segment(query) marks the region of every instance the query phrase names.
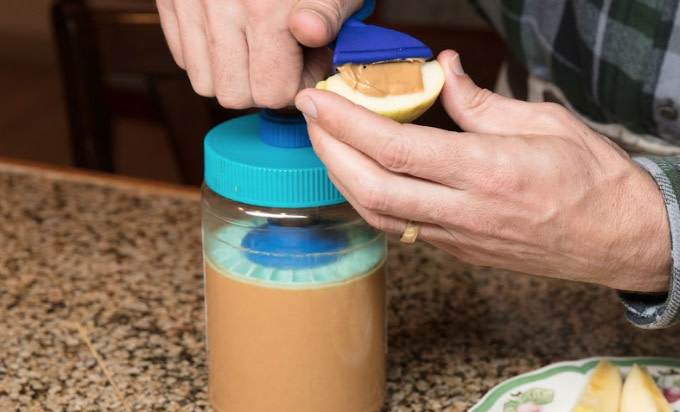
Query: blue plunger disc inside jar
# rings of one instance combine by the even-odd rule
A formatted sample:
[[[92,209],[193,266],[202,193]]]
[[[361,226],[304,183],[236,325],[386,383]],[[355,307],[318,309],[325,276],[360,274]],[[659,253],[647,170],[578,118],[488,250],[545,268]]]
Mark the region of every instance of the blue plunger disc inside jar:
[[[372,230],[354,225],[343,225],[328,228],[325,232],[341,233],[346,245],[334,252],[311,254],[290,254],[291,259],[260,259],[258,264],[254,260],[265,253],[254,250],[248,250],[244,245],[252,241],[243,242],[245,237],[255,232],[258,227],[267,227],[267,219],[254,219],[247,221],[242,221],[238,224],[225,226],[217,230],[214,237],[209,238],[206,244],[206,259],[220,271],[235,278],[263,286],[287,288],[304,288],[320,286],[342,281],[361,273],[368,273],[384,259],[384,237],[378,236]],[[291,260],[297,264],[304,263],[297,267],[287,266],[292,265]],[[279,250],[269,255],[281,255]],[[333,236],[323,235],[328,238]]]
[[[310,268],[331,263],[337,259],[338,252],[346,248],[348,244],[347,238],[341,231],[325,228],[319,225],[313,225],[296,227],[284,226],[271,222],[267,223],[252,230],[243,238],[241,245],[246,251],[246,255],[250,261],[257,264],[270,267],[293,269]]]

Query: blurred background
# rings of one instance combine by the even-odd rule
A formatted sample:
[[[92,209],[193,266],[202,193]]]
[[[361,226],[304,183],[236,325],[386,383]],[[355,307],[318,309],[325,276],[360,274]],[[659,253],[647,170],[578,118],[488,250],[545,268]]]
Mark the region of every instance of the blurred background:
[[[218,122],[244,113],[220,108],[212,99],[201,98],[192,92],[186,75],[175,66],[165,45],[153,0],[22,0],[5,2],[0,18],[0,115],[0,157],[97,170],[161,181],[193,185],[200,184],[202,171],[201,144],[204,133]],[[370,22],[410,33],[427,44],[436,52],[451,47],[461,54],[464,67],[476,82],[485,87],[493,88],[497,72],[507,53],[502,42],[466,1],[422,0],[378,0],[378,6]],[[417,122],[448,129],[456,129],[438,104]]]

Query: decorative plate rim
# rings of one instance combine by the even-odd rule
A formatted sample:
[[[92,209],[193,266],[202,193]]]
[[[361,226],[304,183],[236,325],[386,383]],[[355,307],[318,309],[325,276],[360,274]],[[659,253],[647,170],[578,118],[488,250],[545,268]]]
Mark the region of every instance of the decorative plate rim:
[[[658,366],[676,368],[680,368],[680,358],[633,356],[629,357],[623,356],[597,356],[577,360],[563,361],[553,363],[545,366],[516,376],[503,381],[492,388],[474,405],[467,412],[488,412],[496,403],[501,397],[519,387],[526,384],[542,380],[564,372],[575,372],[585,375],[600,361],[606,359],[618,366],[623,367],[630,367],[635,363],[645,366]]]

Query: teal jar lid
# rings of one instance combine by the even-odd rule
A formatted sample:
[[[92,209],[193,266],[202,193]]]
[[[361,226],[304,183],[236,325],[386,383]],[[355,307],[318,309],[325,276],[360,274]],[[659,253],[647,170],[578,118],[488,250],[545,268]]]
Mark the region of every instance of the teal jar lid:
[[[266,207],[295,208],[324,206],[341,203],[345,200],[329,179],[326,168],[314,152],[309,141],[304,120],[301,115],[284,115],[268,110],[263,110],[260,114],[248,115],[226,121],[209,131],[204,141],[205,183],[212,190],[221,196],[242,203]]]

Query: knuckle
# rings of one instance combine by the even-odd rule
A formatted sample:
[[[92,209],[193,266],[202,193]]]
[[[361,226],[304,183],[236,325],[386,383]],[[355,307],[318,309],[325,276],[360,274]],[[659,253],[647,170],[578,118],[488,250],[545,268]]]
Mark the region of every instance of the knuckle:
[[[499,222],[487,216],[487,218],[478,217],[469,219],[462,225],[466,231],[474,235],[475,238],[484,240],[493,239],[498,239],[502,231]]]
[[[209,70],[204,66],[193,61],[185,61],[186,66],[185,69],[190,81],[192,87],[195,92],[201,96],[210,97],[214,96],[214,93],[212,80],[209,74]]]
[[[339,28],[342,23],[342,12],[341,1],[334,0],[324,1],[314,2],[319,12],[326,18],[328,23],[332,25],[335,28]]]
[[[478,233],[487,238],[495,239],[498,238],[501,232],[501,228],[499,226],[496,221],[490,220],[485,220],[478,223]]]
[[[485,88],[479,88],[474,94],[468,101],[467,108],[469,111],[478,113],[486,111],[491,105],[491,101],[495,95],[489,90]]]
[[[283,108],[291,104],[295,96],[295,91],[291,90],[286,84],[283,89],[279,88],[267,88],[257,87],[252,90],[252,100],[256,106],[277,109]]]
[[[205,81],[197,80],[192,79],[191,84],[194,91],[199,95],[205,97],[215,97],[214,91],[210,83]]]
[[[253,102],[254,106],[258,107],[262,107],[274,109],[280,109],[288,106],[289,99],[279,98],[281,97],[271,96],[259,97],[253,96]]]
[[[248,1],[243,4],[248,15],[248,19],[252,22],[263,21],[270,19],[272,15],[272,11],[269,2],[259,1]]]
[[[487,192],[495,194],[500,194],[515,193],[522,190],[525,185],[521,176],[517,171],[517,166],[515,161],[510,154],[500,154],[495,160],[492,167],[487,168],[485,183]]]
[[[557,103],[551,102],[544,102],[542,103],[537,103],[537,107],[536,114],[540,122],[550,127],[562,127],[571,125],[573,117],[569,111],[563,106]]]
[[[179,67],[183,70],[187,71],[187,66],[185,62],[184,56],[182,51],[181,46],[172,41],[168,41],[168,47],[174,60],[178,67]]]
[[[373,214],[367,214],[364,218],[369,225],[381,231],[390,232],[394,231],[389,223],[389,219],[384,215],[372,213]]]
[[[328,151],[327,145],[325,143],[326,139],[318,138],[320,137],[316,129],[312,127],[308,127],[308,133],[310,138],[310,142],[312,143],[313,150],[317,157],[321,159],[325,159],[326,155],[327,155]],[[334,176],[330,170],[328,172],[329,178],[334,179]]]
[[[359,182],[356,198],[359,204],[366,209],[375,212],[382,212],[386,211],[387,202],[383,188],[384,183],[373,177],[366,176]]]
[[[543,102],[538,104],[542,106],[541,108],[544,113],[552,115],[558,117],[564,117],[570,113],[563,105],[553,102]]]
[[[391,138],[380,150],[378,154],[378,161],[385,167],[390,170],[397,172],[405,173],[409,171],[411,162],[412,152],[411,148],[406,139],[398,138]]]
[[[218,92],[215,97],[220,105],[225,108],[234,109],[244,109],[252,106],[252,100],[249,96],[244,93]]]

